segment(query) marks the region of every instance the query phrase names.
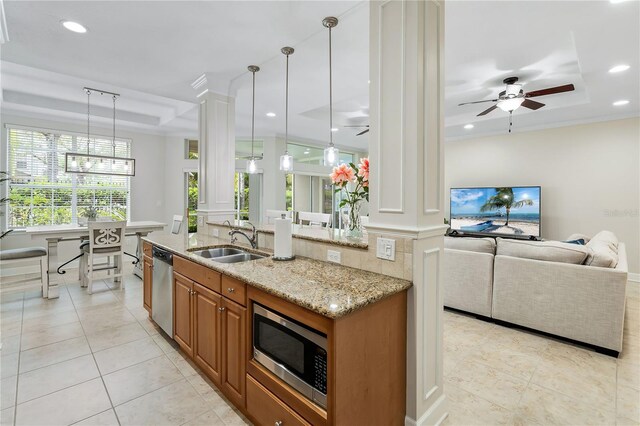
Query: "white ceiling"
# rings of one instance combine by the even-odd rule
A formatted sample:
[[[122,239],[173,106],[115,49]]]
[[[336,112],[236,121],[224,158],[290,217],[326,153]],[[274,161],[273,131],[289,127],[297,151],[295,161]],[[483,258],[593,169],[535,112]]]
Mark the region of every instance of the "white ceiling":
[[[194,2],[44,1],[10,1],[4,3],[10,41],[1,46],[3,111],[70,120],[84,120],[86,98],[81,89],[85,84],[120,92],[118,127],[194,137],[197,128],[196,93],[190,84],[205,72],[209,81],[236,95],[237,135],[245,138],[250,132],[251,78],[245,66],[259,64],[262,70],[256,76],[256,134],[284,134],[284,58],[279,49],[287,44],[297,49],[290,59],[290,135],[322,143],[328,141],[328,85],[327,30],[320,24],[323,17],[331,15],[341,18],[334,32],[334,127],[341,129],[333,135],[338,145],[367,149],[368,135],[355,137],[359,129],[345,128],[341,125],[368,123],[368,3],[360,1],[210,1]],[[514,132],[586,121],[620,118],[640,115],[640,35],[639,31],[640,2],[631,1],[615,4],[605,1],[448,1],[446,11],[446,73],[445,108],[447,139],[452,139],[507,132],[508,115],[498,109],[483,118],[475,115],[492,104],[458,107],[461,102],[495,98],[506,76],[519,76],[526,92],[573,82],[576,92],[536,98],[547,106],[534,112],[521,108],[514,113]],[[95,120],[109,123],[110,99],[96,99]],[[89,32],[80,36],[63,29],[59,22],[65,18],[87,25]],[[606,71],[612,66],[621,63],[630,64],[631,70],[614,76]],[[630,105],[613,108],[611,102],[628,98]],[[474,123],[473,130],[463,130],[463,124]],[[269,111],[277,113],[275,119],[264,116]]]
[[[576,91],[534,98],[547,105],[536,111],[520,108],[513,113],[514,132],[595,120],[613,119],[640,115],[640,1],[631,1],[615,4],[602,1],[447,1],[445,29],[446,70],[445,115],[446,134],[449,139],[501,133],[507,133],[509,114],[498,109],[483,117],[475,116],[493,104],[487,103],[459,107],[458,103],[495,98],[504,87],[502,81],[505,77],[518,76],[525,92],[573,83]],[[612,66],[625,63],[632,67],[627,71],[616,75],[607,73]],[[612,107],[612,102],[625,98],[631,102],[623,107]],[[474,128],[468,131],[462,127],[466,124],[474,124]]]

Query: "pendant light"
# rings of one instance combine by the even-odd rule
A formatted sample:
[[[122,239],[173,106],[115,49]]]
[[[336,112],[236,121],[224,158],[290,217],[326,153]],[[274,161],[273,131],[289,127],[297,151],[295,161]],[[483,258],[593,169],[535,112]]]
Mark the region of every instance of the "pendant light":
[[[285,152],[280,158],[280,170],[282,171],[289,172],[293,170],[293,158],[288,152],[288,105],[289,83],[289,55],[294,54],[294,49],[290,47],[283,47],[281,51],[286,57],[286,68],[285,111]]]
[[[333,135],[332,104],[332,30],[338,23],[338,19],[334,17],[325,17],[322,22],[324,27],[329,28],[329,116],[330,114],[329,137],[330,141],[328,147],[324,151],[324,166],[335,166],[339,160],[339,150],[334,146],[333,139]]]
[[[83,89],[87,95],[87,154],[78,152],[65,153],[65,172],[69,173],[88,174],[106,175],[135,176],[135,159],[131,158],[116,157],[116,133],[115,129],[116,117],[116,100],[121,95],[107,91],[85,87]],[[112,156],[107,156],[90,154],[90,97],[93,92],[103,95],[107,94],[112,96],[113,102],[113,126],[112,149]],[[110,168],[106,167],[111,163]]]
[[[252,111],[251,134],[251,157],[247,160],[246,173],[253,174],[257,173],[257,159],[254,155],[254,145],[255,123],[255,73],[260,70],[259,66],[251,65],[247,68],[252,74]]]

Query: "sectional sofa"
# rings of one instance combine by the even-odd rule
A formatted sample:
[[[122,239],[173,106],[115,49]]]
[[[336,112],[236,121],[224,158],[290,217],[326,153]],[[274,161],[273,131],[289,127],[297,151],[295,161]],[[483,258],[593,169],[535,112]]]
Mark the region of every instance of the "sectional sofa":
[[[446,237],[443,271],[444,306],[449,307],[588,344],[600,351],[615,356],[621,351],[627,277],[627,258],[624,244],[619,242],[614,233],[602,231],[590,239],[581,235],[570,236],[572,240],[583,240],[585,245],[554,241],[535,241],[495,238]]]

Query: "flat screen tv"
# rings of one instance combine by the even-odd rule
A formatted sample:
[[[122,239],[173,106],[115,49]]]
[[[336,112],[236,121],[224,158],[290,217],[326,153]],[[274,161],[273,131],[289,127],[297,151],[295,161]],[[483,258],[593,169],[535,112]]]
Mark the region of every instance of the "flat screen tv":
[[[450,228],[461,233],[488,234],[528,237],[540,237],[540,202],[541,190],[540,186],[529,186],[525,187],[494,187],[454,188],[450,189]]]

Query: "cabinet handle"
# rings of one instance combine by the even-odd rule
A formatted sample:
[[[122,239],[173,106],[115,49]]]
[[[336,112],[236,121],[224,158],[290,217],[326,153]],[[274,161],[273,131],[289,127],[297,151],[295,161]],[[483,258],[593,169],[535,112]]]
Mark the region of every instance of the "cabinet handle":
[[[233,288],[229,287],[228,290],[228,292],[232,293],[236,290]]]
[[[276,421],[274,425],[275,426],[282,426],[283,424],[283,422],[281,421]]]
[[[219,310],[221,312],[222,312],[226,309],[224,307],[220,307]]]

